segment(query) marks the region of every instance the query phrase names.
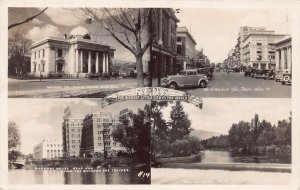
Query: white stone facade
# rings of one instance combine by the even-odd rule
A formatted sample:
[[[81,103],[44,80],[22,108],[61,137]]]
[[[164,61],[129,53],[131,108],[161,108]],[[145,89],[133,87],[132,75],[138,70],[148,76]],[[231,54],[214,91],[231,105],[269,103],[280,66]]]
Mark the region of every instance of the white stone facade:
[[[33,152],[33,158],[36,159],[52,159],[56,158],[63,157],[63,145],[61,140],[55,139],[43,139],[42,142],[35,146]]]
[[[31,51],[31,75],[37,77],[41,75],[46,77],[51,75],[55,75],[68,77],[72,78],[85,77],[87,73],[110,73],[110,65],[112,65],[114,54],[114,49],[110,48],[110,46],[100,44],[88,39],[83,38],[84,35],[72,35],[68,37],[66,35],[64,39],[60,38],[48,37],[32,44]]]
[[[275,69],[275,43],[285,35],[276,34],[272,31],[268,33],[265,30],[264,32],[250,33],[244,40],[242,44],[242,62],[244,66],[250,66],[257,69]]]
[[[291,73],[292,67],[292,45],[291,41],[292,41],[291,37],[287,36],[286,36],[275,44],[276,48],[276,70],[279,71],[287,73]]]

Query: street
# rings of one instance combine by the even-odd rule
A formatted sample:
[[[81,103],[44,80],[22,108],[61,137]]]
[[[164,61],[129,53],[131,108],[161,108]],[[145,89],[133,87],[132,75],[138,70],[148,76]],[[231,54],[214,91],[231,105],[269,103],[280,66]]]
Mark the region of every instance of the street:
[[[126,78],[124,79],[96,80],[80,79],[45,79],[41,81],[37,80],[21,80],[9,79],[8,86],[8,91],[9,97],[49,97],[53,98],[64,97],[88,97],[93,98],[102,97],[117,91],[138,87],[136,85],[136,79],[132,78]],[[214,72],[214,77],[208,84],[206,88],[183,88],[178,90],[189,92],[190,94],[202,97],[228,97],[226,98],[238,97],[273,98],[291,98],[291,85],[283,85],[279,82],[272,80],[257,79],[249,77],[244,77],[244,73],[233,73],[227,74],[227,72]],[[157,79],[153,79],[153,84],[157,84]]]
[[[195,95],[202,97],[229,97],[227,98],[236,97],[244,97],[267,98],[291,98],[291,85],[283,85],[279,82],[275,82],[275,80],[271,80],[257,79],[249,77],[245,77],[243,73],[233,73],[227,74],[227,72],[213,72],[213,79],[208,83],[207,88],[197,88],[179,89],[189,93]]]

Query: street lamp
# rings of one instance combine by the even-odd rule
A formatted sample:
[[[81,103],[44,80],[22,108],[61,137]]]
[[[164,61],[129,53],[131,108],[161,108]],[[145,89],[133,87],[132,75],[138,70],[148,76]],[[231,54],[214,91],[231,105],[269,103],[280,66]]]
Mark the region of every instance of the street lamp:
[[[159,54],[158,69],[158,87],[162,86],[161,85],[161,63],[162,59],[161,50],[163,43],[164,42],[160,39],[158,42],[159,50]]]

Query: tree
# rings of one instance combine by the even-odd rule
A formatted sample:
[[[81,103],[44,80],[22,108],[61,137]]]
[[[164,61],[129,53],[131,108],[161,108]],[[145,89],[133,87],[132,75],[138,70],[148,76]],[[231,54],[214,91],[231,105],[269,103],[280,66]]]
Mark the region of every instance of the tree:
[[[128,50],[134,55],[136,60],[137,78],[137,84],[139,87],[144,86],[143,55],[152,43],[153,35],[147,31],[151,20],[152,9],[150,8],[145,9],[131,8],[130,9],[122,8],[116,9],[118,8],[103,8],[99,9],[95,8],[82,8],[81,10],[83,11],[85,19],[90,23],[93,21],[95,21],[102,27],[116,40],[124,47]]]
[[[112,134],[116,141],[121,143],[122,146],[126,148],[127,152],[133,156],[139,161],[142,162],[149,163],[150,157],[150,145],[151,141],[150,132],[150,124],[149,120],[146,116],[146,115],[145,111],[139,109],[137,113],[137,114],[130,112],[127,114],[121,117],[120,122],[121,120],[121,124],[116,127],[113,131]]]
[[[165,153],[167,150],[169,146],[168,140],[169,138],[169,132],[167,124],[165,120],[163,117],[161,110],[167,106],[169,102],[163,101],[151,101],[150,105],[146,104],[144,108],[145,111],[151,123],[151,153],[152,159],[155,159],[156,154],[161,153]]]
[[[15,122],[11,121],[8,124],[8,157],[9,161],[13,161],[17,160],[17,159],[21,154],[18,150],[21,144],[21,139],[18,125]]]
[[[24,20],[20,22],[14,23],[8,26],[8,30],[10,30],[10,29],[20,25],[28,22],[32,20],[41,14],[46,10],[49,8],[47,7],[43,9],[37,13],[30,17],[25,19],[26,20]]]
[[[175,106],[172,106],[172,109],[170,115],[170,120],[169,124],[171,128],[170,131],[170,142],[174,142],[177,139],[182,139],[190,134],[191,130],[192,130],[191,126],[191,122],[188,117],[188,115],[184,112],[183,107],[180,101],[176,101]]]
[[[10,74],[15,75],[19,78],[20,77],[21,77],[27,72],[26,67],[26,55],[28,55],[30,51],[31,41],[25,38],[25,37],[18,33],[15,33],[13,37],[9,39],[8,44],[9,61],[8,69]]]

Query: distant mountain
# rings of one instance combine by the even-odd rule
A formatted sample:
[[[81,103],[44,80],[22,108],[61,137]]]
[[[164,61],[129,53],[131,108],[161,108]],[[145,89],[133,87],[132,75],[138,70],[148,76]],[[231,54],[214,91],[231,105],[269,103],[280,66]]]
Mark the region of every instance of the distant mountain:
[[[218,136],[223,134],[220,133],[212,132],[211,131],[199,130],[193,130],[190,135],[192,136],[196,136],[197,137],[201,140],[204,140],[210,138],[214,136]]]

